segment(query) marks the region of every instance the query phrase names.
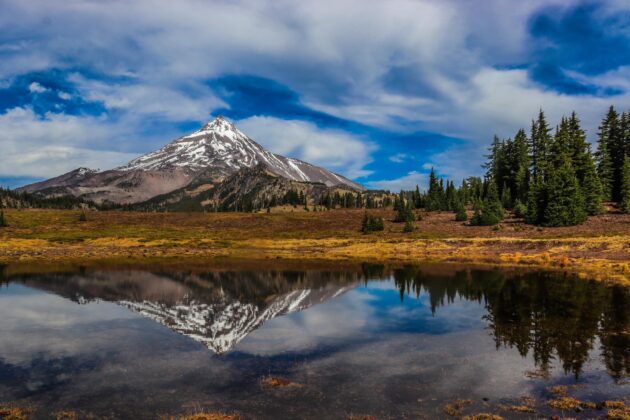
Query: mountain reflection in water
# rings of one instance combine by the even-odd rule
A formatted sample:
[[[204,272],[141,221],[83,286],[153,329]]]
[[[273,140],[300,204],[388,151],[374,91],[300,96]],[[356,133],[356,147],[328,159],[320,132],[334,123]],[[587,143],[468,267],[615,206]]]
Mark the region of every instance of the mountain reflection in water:
[[[0,401],[20,398],[46,405],[73,407],[80,401],[93,411],[100,405],[119,414],[142,409],[163,413],[176,411],[193,399],[212,398],[212,407],[255,412],[262,418],[286,413],[288,401],[279,395],[261,395],[257,383],[264,374],[280,373],[310,384],[293,390],[302,402],[290,406],[303,417],[367,407],[375,414],[426,412],[428,406],[439,405],[447,398],[494,395],[535,387],[523,377],[524,370],[534,367],[548,377],[557,366],[575,382],[585,375],[603,397],[623,392],[610,387],[617,383],[621,390],[630,372],[630,289],[543,272],[527,272],[429,266],[388,267],[368,264],[343,269],[285,270],[196,270],[173,272],[166,270],[89,270],[60,274],[9,275],[0,269],[0,351]],[[108,396],[99,393],[98,404],[84,388],[69,390],[78,383],[68,378],[98,372],[119,365],[138,377],[118,385],[110,378]],[[117,391],[127,399],[129,389],[146,398],[111,409]],[[208,360],[182,340],[194,340],[221,357]],[[94,317],[81,323],[98,327],[77,327],[71,322],[90,315]],[[169,393],[174,383],[185,395]],[[57,315],[62,319],[49,327],[50,317]],[[79,315],[70,305],[78,305],[86,310]],[[162,326],[179,334],[167,337]],[[157,358],[155,372],[150,367],[155,353]],[[51,296],[62,297],[62,301],[49,302]],[[81,350],[88,342],[95,350]],[[512,356],[516,351],[524,361],[520,362]],[[133,353],[144,352],[140,362]]]

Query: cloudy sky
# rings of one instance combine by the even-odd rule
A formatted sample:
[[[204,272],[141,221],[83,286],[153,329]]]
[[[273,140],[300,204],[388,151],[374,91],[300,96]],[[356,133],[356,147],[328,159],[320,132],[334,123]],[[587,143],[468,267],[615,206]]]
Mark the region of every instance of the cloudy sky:
[[[373,188],[409,188],[426,182],[426,172],[434,165],[440,174],[458,180],[468,174],[480,174],[484,150],[494,134],[507,138],[526,126],[541,106],[554,124],[563,115],[577,110],[593,142],[599,121],[609,104],[624,110],[630,108],[630,3],[626,0],[594,1],[418,0],[215,0],[109,0],[0,0],[0,184],[14,187],[84,166],[107,170],[193,130],[220,113],[232,120],[246,133],[272,151],[325,166]]]

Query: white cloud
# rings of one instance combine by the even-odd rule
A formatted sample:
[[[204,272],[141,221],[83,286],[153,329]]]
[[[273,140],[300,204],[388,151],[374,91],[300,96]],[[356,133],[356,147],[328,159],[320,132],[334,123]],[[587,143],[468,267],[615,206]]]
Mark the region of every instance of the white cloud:
[[[72,95],[66,92],[60,91],[58,93],[58,97],[63,100],[70,100],[72,97]]]
[[[25,176],[34,177],[53,177],[81,166],[96,168],[110,168],[126,162],[137,155],[133,154],[107,150],[106,146],[112,138],[125,133],[113,131],[104,119],[92,117],[81,117],[57,114],[49,114],[44,118],[40,118],[29,108],[15,108],[0,116],[0,143],[2,147],[0,158],[0,176],[11,177]]]
[[[389,157],[389,160],[395,163],[401,163],[410,156],[404,153],[398,153]]]
[[[422,190],[424,190],[428,184],[428,174],[411,171],[406,175],[396,179],[373,181],[366,183],[369,188],[387,190],[395,192],[401,190],[413,190],[417,186]]]
[[[41,93],[46,91],[49,90],[37,82],[32,82],[28,87],[30,92],[35,93]]]
[[[371,173],[363,168],[371,161],[370,153],[375,150],[375,145],[365,140],[342,131],[322,129],[311,123],[300,121],[283,120],[270,117],[252,117],[238,122],[238,127],[244,132],[272,152],[306,161],[340,173],[351,178],[356,178],[368,175]]]
[[[611,98],[561,95],[530,82],[525,71],[501,66],[527,62],[530,43],[528,22],[532,12],[544,6],[567,6],[566,0],[533,0],[524,2],[445,0],[390,0],[383,2],[364,0],[329,0],[302,2],[287,0],[249,0],[201,2],[193,0],[173,2],[148,0],[100,2],[88,0],[61,1],[33,0],[26,2],[3,2],[0,6],[0,26],[12,37],[0,40],[0,81],[27,72],[58,68],[87,68],[98,74],[123,77],[126,82],[100,82],[76,76],[73,80],[84,98],[103,102],[108,110],[124,116],[108,125],[114,132],[125,131],[134,148],[112,141],[108,151],[146,148],[141,122],[154,118],[172,124],[206,119],[216,108],[225,106],[207,86],[207,80],[228,74],[253,74],[280,82],[298,93],[306,105],[338,116],[402,132],[424,130],[464,138],[471,144],[467,150],[480,156],[493,135],[511,136],[543,107],[553,125],[562,115],[576,109],[593,140],[599,118],[611,102],[623,108],[630,104],[630,93]],[[281,150],[324,164],[351,176],[365,175],[364,167],[374,149],[355,148],[352,136],[326,132],[343,145],[338,154],[358,152],[358,156],[328,156],[324,149],[302,142],[290,148],[295,140],[263,138]],[[628,68],[595,77],[575,75],[603,86],[620,86],[628,90]],[[455,164],[441,154],[427,158],[444,173],[457,174]],[[480,173],[476,157],[468,156],[461,168]],[[271,135],[282,124],[269,120],[270,128],[255,125],[258,132]],[[627,10],[625,2],[618,0],[604,6],[617,13]],[[63,146],[67,140],[50,136],[51,144]],[[90,137],[84,137],[81,148],[92,149]],[[312,137],[313,129],[291,128]],[[34,82],[30,88],[36,93],[46,88]],[[327,145],[321,138],[315,144]],[[293,121],[283,125],[292,128]]]

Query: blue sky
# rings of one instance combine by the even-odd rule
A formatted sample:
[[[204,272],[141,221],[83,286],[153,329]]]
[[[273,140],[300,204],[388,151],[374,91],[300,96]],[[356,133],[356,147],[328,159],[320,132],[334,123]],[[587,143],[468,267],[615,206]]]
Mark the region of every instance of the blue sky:
[[[326,0],[310,1],[270,0],[92,1],[8,0],[0,3],[0,185],[17,186],[84,166],[110,169],[196,128],[219,113],[236,122],[240,129],[271,150],[327,167],[373,188],[400,189],[425,184],[430,167],[458,181],[468,174],[480,174],[484,149],[494,134],[507,138],[529,122],[542,106],[552,123],[575,109],[594,141],[598,122],[609,105],[630,109],[630,4],[626,1],[504,1]]]

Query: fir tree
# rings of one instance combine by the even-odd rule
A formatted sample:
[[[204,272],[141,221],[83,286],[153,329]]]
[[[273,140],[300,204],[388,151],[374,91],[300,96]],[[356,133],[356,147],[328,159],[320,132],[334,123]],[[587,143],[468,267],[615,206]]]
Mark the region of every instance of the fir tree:
[[[583,223],[586,219],[587,215],[585,209],[584,200],[579,183],[568,157],[566,156],[564,161],[558,169],[552,169],[545,187],[547,200],[544,209],[538,209],[542,214],[542,224],[546,226],[569,226]]]
[[[498,224],[504,217],[505,211],[499,199],[498,191],[495,182],[490,181],[488,184],[488,189],[486,197],[477,208],[474,216],[470,224],[481,226],[490,226]]]
[[[527,206],[524,204],[518,199],[517,199],[514,206],[513,212],[515,217],[520,218],[525,218],[527,214]]]
[[[397,212],[396,216],[394,220],[396,222],[411,222],[415,219],[413,211],[411,202],[402,197],[402,191],[399,199],[398,200],[398,204],[394,206]]]
[[[630,156],[626,155],[622,172],[621,192],[620,195],[621,199],[620,204],[620,208],[623,213],[630,213]]]
[[[79,221],[82,222],[86,222],[87,220],[87,216],[84,210],[82,210],[79,217]]]
[[[603,190],[592,155],[589,153],[586,157],[582,175],[582,181],[580,182],[584,203],[584,209],[588,215],[596,215],[603,212],[602,200],[603,194],[604,196]],[[579,182],[579,175],[576,175]]]
[[[536,178],[540,176],[544,176],[544,172],[548,165],[547,159],[549,146],[551,142],[550,130],[546,121],[544,113],[541,108],[538,119],[532,122],[531,144],[530,148],[531,154],[532,176]]]
[[[0,210],[0,228],[9,226],[8,225],[8,224],[5,217],[4,213],[5,212]]]
[[[362,223],[362,233],[366,233],[378,231],[384,231],[384,223],[383,218],[371,215],[366,211],[363,218]]]
[[[614,148],[615,138],[618,134],[617,121],[617,114],[613,107],[610,107],[607,114],[599,128],[598,139],[598,149],[596,153],[598,175],[603,188],[604,200],[612,200],[614,196],[613,192],[615,181],[615,170],[613,162],[612,155]]]
[[[465,206],[463,205],[461,201],[458,201],[456,205],[455,213],[455,220],[458,221],[466,221],[468,218]]]
[[[403,230],[403,232],[408,233],[413,232],[414,230],[413,222],[411,220],[407,220],[405,223]]]

